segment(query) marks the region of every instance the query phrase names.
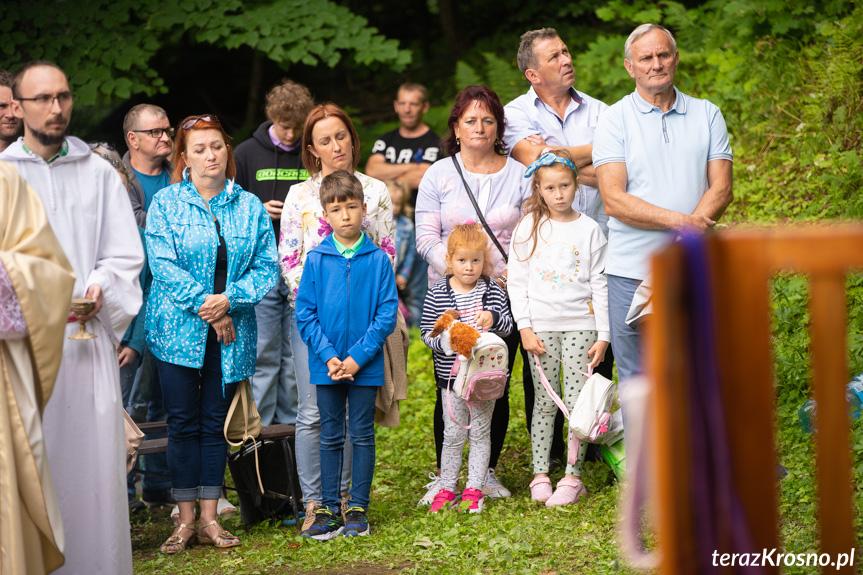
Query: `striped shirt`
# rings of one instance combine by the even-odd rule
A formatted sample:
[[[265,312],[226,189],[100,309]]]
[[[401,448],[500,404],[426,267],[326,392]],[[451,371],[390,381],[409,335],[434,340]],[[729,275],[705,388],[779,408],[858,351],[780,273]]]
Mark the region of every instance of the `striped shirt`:
[[[505,292],[496,282],[485,276],[479,280],[473,290],[466,294],[456,294],[448,283],[451,276],[447,275],[436,282],[429,289],[425,299],[420,327],[423,341],[432,351],[437,385],[442,388],[447,388],[447,381],[455,359],[455,355],[446,356],[441,346],[440,337],[429,337],[437,320],[446,310],[455,309],[459,311],[463,322],[474,327],[476,315],[482,311],[490,311],[493,318],[491,331],[502,337],[506,337],[512,330],[513,322]]]

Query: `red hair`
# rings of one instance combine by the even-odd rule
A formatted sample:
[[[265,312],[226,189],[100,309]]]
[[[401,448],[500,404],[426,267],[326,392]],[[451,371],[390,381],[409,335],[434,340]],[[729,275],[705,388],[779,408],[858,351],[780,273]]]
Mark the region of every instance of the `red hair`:
[[[494,272],[489,246],[489,239],[481,224],[476,223],[472,224],[463,224],[454,226],[447,240],[447,259],[451,258],[457,249],[464,249],[482,252],[484,257],[482,275],[491,277]],[[450,264],[447,262],[447,274],[453,273]]]
[[[505,115],[504,108],[497,94],[487,86],[473,86],[467,87],[457,94],[456,100],[452,107],[447,124],[448,132],[446,137],[440,141],[447,155],[453,155],[460,151],[460,144],[455,134],[455,128],[463,114],[467,112],[471,104],[475,102],[491,113],[497,122],[496,134],[497,138],[494,144],[494,152],[503,156],[507,150],[503,139],[505,127]]]
[[[226,179],[233,180],[236,176],[236,168],[234,160],[233,150],[230,144],[230,138],[218,121],[212,122],[198,119],[196,123],[186,130],[182,127],[187,121],[199,117],[194,115],[186,118],[180,123],[175,137],[172,162],[174,167],[171,177],[171,183],[176,183],[182,181],[183,177],[183,172],[187,166],[181,155],[186,151],[188,136],[190,131],[213,129],[218,131],[221,135],[225,143],[227,151]],[[215,119],[214,115],[210,116]]]
[[[337,105],[327,102],[316,106],[310,111],[306,119],[302,139],[303,146],[301,158],[306,169],[313,177],[320,170],[319,161],[309,149],[314,146],[312,136],[313,127],[320,121],[330,117],[339,118],[350,133],[352,146],[352,169],[355,171],[360,161],[360,144],[359,137],[348,114]]]

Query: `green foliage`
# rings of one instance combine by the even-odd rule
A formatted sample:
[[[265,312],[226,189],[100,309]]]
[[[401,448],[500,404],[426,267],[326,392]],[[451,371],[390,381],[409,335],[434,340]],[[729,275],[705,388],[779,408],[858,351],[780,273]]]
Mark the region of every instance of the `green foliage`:
[[[399,72],[411,61],[410,51],[399,49],[397,41],[385,38],[363,18],[328,0],[304,0],[256,2],[236,0],[206,0],[168,4],[133,2],[129,0],[50,0],[44,2],[0,4],[0,32],[7,34],[2,46],[7,67],[12,68],[31,59],[41,58],[55,61],[66,70],[75,89],[77,102],[84,105],[109,102],[113,99],[127,99],[133,94],[153,95],[167,92],[168,88],[149,66],[150,59],[164,46],[175,44],[182,35],[188,35],[197,42],[233,49],[245,46],[259,51],[285,68],[298,63],[314,66],[320,63],[332,67],[339,63],[345,53],[352,53],[355,64],[365,66],[384,64]],[[214,61],[214,73],[219,68]]]

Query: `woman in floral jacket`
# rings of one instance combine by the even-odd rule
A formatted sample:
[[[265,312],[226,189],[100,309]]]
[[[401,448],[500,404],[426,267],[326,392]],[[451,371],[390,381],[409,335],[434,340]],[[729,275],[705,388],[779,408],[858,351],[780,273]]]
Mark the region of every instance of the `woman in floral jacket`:
[[[362,231],[389,256],[395,267],[395,229],[391,200],[385,184],[355,170],[360,160],[360,144],[358,135],[348,114],[331,102],[316,106],[309,114],[304,127],[302,160],[311,177],[307,181],[291,186],[283,208],[278,249],[281,275],[287,283],[294,300],[300,283],[307,254],[333,232],[325,220],[320,200],[320,186],[322,178],[337,170],[351,170],[362,184],[368,213],[363,220]],[[311,384],[308,363],[308,351],[301,338],[294,317],[291,337],[298,390],[298,413],[296,423],[296,452],[298,473],[306,509],[306,523],[303,530],[309,527],[321,502],[320,439],[320,416],[318,411],[315,386]],[[347,492],[347,485],[350,481],[351,453],[349,441],[346,445],[342,477],[342,493]]]

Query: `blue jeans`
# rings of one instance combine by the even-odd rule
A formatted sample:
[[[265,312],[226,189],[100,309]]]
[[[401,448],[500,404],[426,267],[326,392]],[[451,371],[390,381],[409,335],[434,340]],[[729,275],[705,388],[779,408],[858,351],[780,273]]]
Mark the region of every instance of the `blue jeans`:
[[[199,369],[176,365],[158,360],[158,368],[167,412],[168,438],[167,454],[174,499],[178,501],[194,501],[198,499],[218,499],[221,495],[227,457],[227,443],[223,434],[224,422],[238,383],[227,384],[223,393],[222,386],[221,345],[216,339],[214,330],[209,327],[203,367]]]
[[[292,345],[294,353],[294,365],[298,391],[298,407],[295,442],[298,475],[304,501],[307,503],[311,500],[321,503],[321,470],[320,447],[321,422],[317,400],[317,386],[310,383],[308,349],[299,335],[295,314],[292,318]],[[352,448],[349,441],[345,443],[341,486],[342,492],[346,492],[351,479]]]
[[[419,327],[425,298],[428,288],[428,263],[421,257],[417,255],[411,268],[410,276],[407,287],[401,294],[403,302],[409,313],[408,325]]]
[[[257,408],[264,426],[276,423],[294,425],[296,421],[298,405],[297,386],[291,340],[291,324],[293,316],[293,310],[287,298],[289,290],[286,283],[280,279],[277,284],[258,304],[255,308],[257,323],[257,356],[255,373],[251,380]]]
[[[630,377],[641,373],[641,359],[640,336],[638,330],[632,327],[625,322],[634,294],[641,282],[640,280],[611,275],[607,275],[608,285],[610,326],[611,330],[611,346],[614,350],[614,354],[618,369],[619,388],[622,391]],[[622,406],[621,411],[624,424],[624,447],[628,449],[626,426],[626,412]]]
[[[625,322],[635,291],[642,282],[639,280],[612,275],[608,275],[609,314],[611,333],[611,344],[614,349],[615,359],[617,364],[619,381],[622,383],[631,376],[641,373],[640,340],[639,332]]]
[[[374,415],[378,386],[363,386],[346,383],[317,385],[317,400],[321,421],[320,444],[320,462],[322,474],[322,505],[334,513],[339,513],[345,440],[346,403],[350,408],[350,417],[347,426],[353,448],[352,483],[350,491],[351,503],[368,511],[369,498],[375,463],[375,444]]]
[[[141,359],[141,364],[135,376],[131,391],[125,409],[136,422],[154,422],[165,421],[166,415],[162,393],[155,357],[146,346]],[[144,470],[142,485],[143,491],[155,491],[171,488],[168,468],[167,457],[165,453],[156,453],[141,456],[139,467]],[[129,493],[134,495],[135,491],[134,482],[134,471],[127,477],[127,489]],[[158,439],[166,436],[166,433],[151,433],[146,435],[146,439]]]

